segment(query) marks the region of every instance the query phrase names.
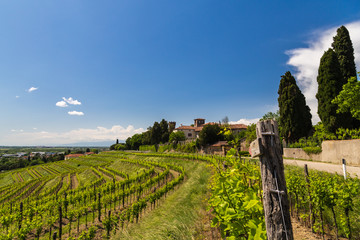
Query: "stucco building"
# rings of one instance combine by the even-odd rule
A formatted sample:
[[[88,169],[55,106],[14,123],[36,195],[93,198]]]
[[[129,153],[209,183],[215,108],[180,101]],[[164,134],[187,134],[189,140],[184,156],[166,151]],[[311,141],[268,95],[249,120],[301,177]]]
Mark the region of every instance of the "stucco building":
[[[213,122],[205,123],[205,119],[201,118],[196,118],[198,119],[194,119],[194,124],[190,126],[181,125],[181,126],[177,128],[176,127],[174,131],[180,131],[184,132],[186,139],[187,140],[194,139],[198,138],[200,132],[205,125],[212,124],[210,125],[219,124]],[[236,134],[247,129],[247,126],[243,124],[228,124],[229,128]]]

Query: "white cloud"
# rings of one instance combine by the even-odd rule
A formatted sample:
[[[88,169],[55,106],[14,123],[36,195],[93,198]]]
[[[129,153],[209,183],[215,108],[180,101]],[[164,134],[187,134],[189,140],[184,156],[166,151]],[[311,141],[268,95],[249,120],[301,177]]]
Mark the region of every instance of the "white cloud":
[[[51,145],[70,144],[80,142],[90,142],[111,141],[115,141],[115,139],[124,140],[133,135],[137,133],[141,133],[145,131],[143,128],[136,129],[131,125],[125,128],[119,125],[115,125],[110,128],[103,127],[99,126],[99,127],[93,129],[89,129],[81,128],[73,130],[66,132],[56,132],[40,131],[36,132],[32,131],[26,131],[12,130],[10,134],[0,136],[0,145]]]
[[[82,105],[80,104],[82,103],[77,100],[75,100],[71,97],[68,98],[68,99],[64,97],[63,96],[63,100],[67,103],[73,105]]]
[[[60,101],[56,103],[56,106],[61,107],[67,107],[68,106],[66,102],[64,101]]]
[[[249,125],[255,123],[256,123],[261,119],[259,118],[255,118],[253,119],[241,119],[237,121],[229,121],[229,124],[242,124]]]
[[[66,107],[70,106],[67,104],[74,105],[81,105],[82,103],[80,101],[76,100],[71,97],[67,98],[63,97],[62,99],[63,99],[62,101],[58,101],[56,104],[56,106],[61,107]]]
[[[16,96],[15,98],[20,98],[20,96]]]
[[[317,114],[317,100],[315,96],[318,88],[317,79],[318,70],[320,59],[325,51],[330,48],[333,41],[333,37],[336,35],[336,31],[339,26],[335,27],[316,31],[312,34],[311,38],[308,42],[308,47],[289,50],[285,53],[290,57],[287,64],[295,67],[297,72],[294,74],[300,88],[305,96],[313,117],[313,124],[320,120]],[[355,61],[358,71],[360,64],[360,21],[344,24],[349,31],[351,39],[353,44],[355,57]]]
[[[38,89],[37,87],[32,87],[27,90],[28,92],[32,92]]]
[[[85,114],[83,112],[73,111],[69,111],[68,114],[71,115],[82,116]]]
[[[11,132],[24,132],[24,130],[22,129],[19,130],[13,129],[12,128]]]

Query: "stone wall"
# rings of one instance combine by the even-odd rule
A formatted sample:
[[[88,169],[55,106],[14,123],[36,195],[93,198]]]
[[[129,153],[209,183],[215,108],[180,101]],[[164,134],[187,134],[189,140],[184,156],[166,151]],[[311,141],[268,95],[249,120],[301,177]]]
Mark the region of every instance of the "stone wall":
[[[304,160],[308,160],[321,161],[322,154],[321,153],[317,154],[307,154],[303,149],[299,148],[283,148],[283,154],[285,158],[300,159]]]
[[[360,138],[355,140],[330,140],[322,142],[322,152],[319,154],[311,154],[309,155],[300,148],[283,148],[285,158],[293,158],[298,159],[319,161],[332,163],[337,164],[342,164],[342,159],[346,160],[347,165],[356,166],[360,166]]]
[[[329,162],[337,164],[341,164],[342,163],[342,159],[345,159],[347,164],[349,165],[356,166],[360,166],[360,139],[355,139],[357,140],[334,140],[324,141],[322,144],[322,161]]]

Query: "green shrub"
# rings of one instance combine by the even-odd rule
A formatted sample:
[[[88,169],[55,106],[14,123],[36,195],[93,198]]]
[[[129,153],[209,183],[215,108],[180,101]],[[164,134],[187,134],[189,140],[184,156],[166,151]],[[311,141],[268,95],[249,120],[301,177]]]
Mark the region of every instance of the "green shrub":
[[[303,147],[305,148],[301,148],[308,154],[318,154],[322,152],[322,151],[321,147]]]
[[[360,129],[348,129],[340,128],[336,131],[337,139],[340,140],[358,139],[360,139]]]
[[[147,151],[156,152],[156,145],[143,145],[139,146],[139,151]]]
[[[196,153],[198,149],[198,141],[192,141],[194,142],[187,143],[182,145],[178,144],[176,150],[181,152],[190,153]]]
[[[172,144],[168,144],[166,145],[162,145],[158,146],[158,150],[156,151],[161,152],[169,151],[173,149],[174,149],[174,145]]]
[[[116,144],[114,147],[115,150],[119,150],[120,151],[128,149],[127,148],[125,144]]]
[[[250,155],[248,151],[239,151],[239,155],[241,156],[250,157]]]

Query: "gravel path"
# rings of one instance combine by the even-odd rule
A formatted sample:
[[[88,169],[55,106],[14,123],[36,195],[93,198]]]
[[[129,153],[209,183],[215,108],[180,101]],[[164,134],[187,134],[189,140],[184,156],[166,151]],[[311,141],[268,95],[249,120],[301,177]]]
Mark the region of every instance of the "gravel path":
[[[310,161],[300,160],[284,159],[284,164],[290,165],[294,165],[302,167],[306,164],[307,164],[309,169],[324,171],[331,173],[337,173],[342,175],[343,173],[343,169],[342,165],[333,164],[320,162],[316,162]],[[355,176],[359,177],[360,175],[360,167],[345,166],[348,173],[350,173],[350,176],[355,177]]]

